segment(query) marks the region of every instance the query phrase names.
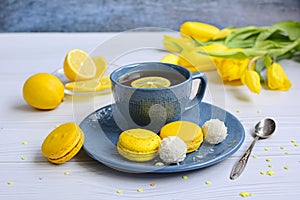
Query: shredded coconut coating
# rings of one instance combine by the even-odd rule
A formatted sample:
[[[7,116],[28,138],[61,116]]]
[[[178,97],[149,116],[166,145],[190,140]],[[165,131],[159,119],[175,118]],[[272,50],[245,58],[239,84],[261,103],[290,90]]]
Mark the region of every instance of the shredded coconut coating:
[[[204,134],[204,138],[208,143],[213,144],[218,144],[225,140],[228,134],[227,133],[227,128],[224,123],[218,119],[212,119],[207,121],[203,124],[202,129]]]
[[[159,155],[160,157],[164,162],[169,164],[174,163],[178,163],[184,160],[186,156],[187,148],[187,147],[183,140],[176,136],[170,136],[163,139],[160,145],[159,151]]]

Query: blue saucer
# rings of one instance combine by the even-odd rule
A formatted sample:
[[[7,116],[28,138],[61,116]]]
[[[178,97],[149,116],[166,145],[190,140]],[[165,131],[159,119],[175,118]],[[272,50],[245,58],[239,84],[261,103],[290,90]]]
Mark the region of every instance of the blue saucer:
[[[190,121],[199,124],[201,127],[205,121],[215,118],[217,118],[223,121],[227,127],[228,135],[224,141],[217,145],[211,145],[205,142],[203,142],[199,149],[193,153],[187,154],[185,160],[178,164],[161,166],[156,164],[162,162],[158,157],[148,162],[134,162],[127,160],[119,155],[116,146],[119,135],[122,131],[128,128],[127,125],[126,120],[121,118],[114,104],[103,107],[92,113],[83,120],[80,125],[85,135],[85,141],[83,147],[86,152],[94,159],[108,166],[117,170],[134,173],[144,173],[148,172],[155,173],[168,173],[186,171],[198,169],[210,166],[219,162],[230,156],[240,148],[245,138],[245,132],[243,126],[237,118],[228,112],[220,108],[207,103],[202,102],[197,106],[185,112],[182,118],[182,120]]]

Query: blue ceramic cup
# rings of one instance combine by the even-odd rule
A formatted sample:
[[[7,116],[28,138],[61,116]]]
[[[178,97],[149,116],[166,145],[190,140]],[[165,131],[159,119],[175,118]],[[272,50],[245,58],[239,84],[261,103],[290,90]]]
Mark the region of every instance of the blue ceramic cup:
[[[192,73],[185,68],[177,65],[157,62],[146,62],[144,63],[138,63],[120,67],[111,73],[110,77],[112,84],[112,91],[118,113],[120,113],[127,123],[132,124],[127,128],[143,127],[158,132],[164,124],[181,119],[183,112],[193,107],[201,102],[205,93],[207,82],[205,74],[200,72]],[[172,74],[173,79],[180,79],[180,82],[165,88],[135,88],[125,84],[120,81],[126,79],[126,77],[137,76],[141,71],[143,72],[148,71],[157,75],[158,76],[165,74]],[[190,99],[192,88],[192,80],[200,79],[196,95],[193,99]]]

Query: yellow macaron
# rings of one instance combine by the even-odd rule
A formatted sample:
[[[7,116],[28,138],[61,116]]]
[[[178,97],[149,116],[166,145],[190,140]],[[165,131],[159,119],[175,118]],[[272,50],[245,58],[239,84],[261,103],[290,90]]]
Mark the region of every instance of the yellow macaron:
[[[162,139],[169,136],[177,136],[179,137],[186,143],[187,147],[187,153],[193,152],[199,148],[203,141],[203,134],[202,130],[200,126],[192,122],[186,121],[175,121],[164,125],[160,131],[160,136]]]
[[[159,147],[161,142],[160,138],[156,133],[149,130],[138,128],[134,129],[131,129],[124,131],[120,134],[119,139],[117,145],[117,149],[120,155],[129,160],[134,161],[141,162],[148,161],[152,159],[157,156]]]
[[[51,132],[49,134],[45,139],[41,147],[42,153],[49,161],[55,164],[61,164],[68,161],[72,158],[78,153],[82,146],[84,141],[84,136],[83,132],[80,127],[76,124],[72,122],[68,122],[59,126],[56,128]]]

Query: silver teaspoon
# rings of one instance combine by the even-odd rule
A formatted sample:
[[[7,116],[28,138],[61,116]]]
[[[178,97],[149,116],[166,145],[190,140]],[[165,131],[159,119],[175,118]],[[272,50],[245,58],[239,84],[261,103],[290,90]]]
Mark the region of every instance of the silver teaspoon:
[[[248,159],[255,144],[258,139],[264,139],[268,138],[274,133],[276,126],[274,119],[266,118],[257,123],[255,126],[255,137],[251,144],[247,150],[234,166],[231,172],[230,177],[231,180],[238,178],[243,171],[247,163]]]

